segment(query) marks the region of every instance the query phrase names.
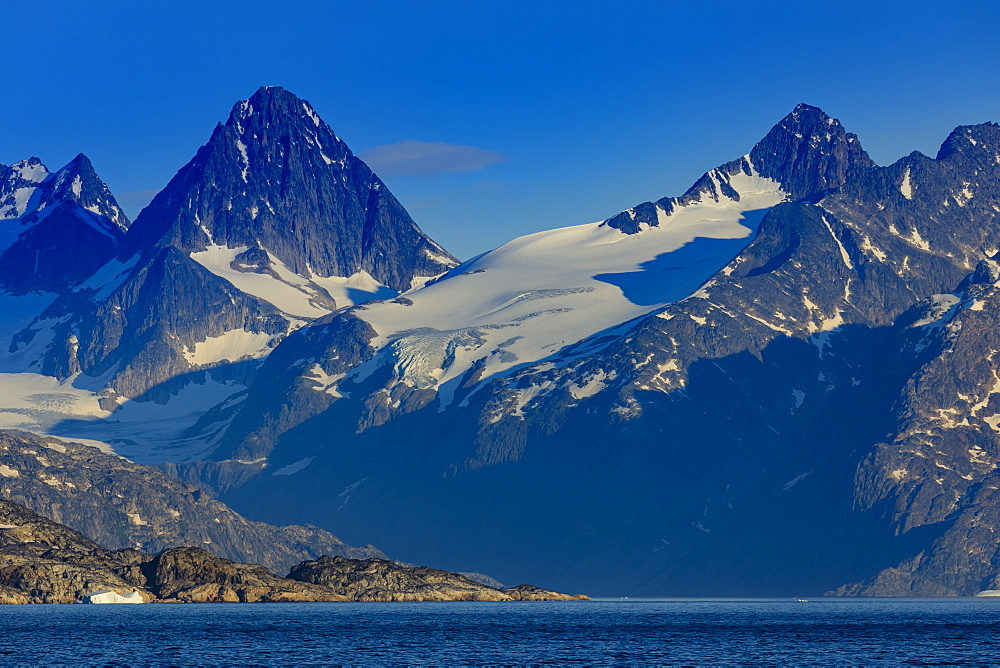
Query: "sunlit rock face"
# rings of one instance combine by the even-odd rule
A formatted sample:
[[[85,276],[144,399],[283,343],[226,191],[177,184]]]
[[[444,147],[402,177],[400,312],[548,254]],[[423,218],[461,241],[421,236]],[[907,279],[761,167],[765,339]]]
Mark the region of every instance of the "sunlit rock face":
[[[302,101],[279,89],[264,89],[243,103],[119,240],[116,255],[91,277],[53,297],[38,318],[15,331],[5,367],[67,380],[62,393],[41,383],[6,414],[36,419],[71,408],[80,420],[59,422],[62,433],[102,440],[133,459],[162,464],[187,483],[210,487],[242,513],[277,523],[315,523],[354,543],[372,542],[399,559],[601,594],[747,595],[960,593],[998,589],[992,470],[998,461],[993,328],[994,257],[1000,248],[1000,127],[990,124],[956,128],[935,158],[916,153],[878,167],[839,122],[814,107],[799,105],[743,156],[707,172],[683,195],[638,204],[604,221],[528,235],[459,265],[423,236],[381,184]]]
[[[151,554],[132,548],[109,550],[68,527],[34,513],[20,504],[0,499],[0,604],[51,603],[129,604],[156,601],[212,603],[380,601],[439,601],[586,600],[584,595],[569,596],[528,585],[499,590],[468,579],[459,574],[429,568],[404,566],[384,559],[355,560],[326,556],[296,565],[286,577],[278,577],[263,566],[229,561],[196,547],[177,547]]]
[[[956,129],[935,159],[915,153],[883,168],[871,163],[855,137],[817,109],[800,105],[743,158],[709,172],[685,195],[636,206],[605,222],[527,236],[463,264],[432,284],[394,300],[341,311],[287,338],[268,359],[262,372],[270,381],[251,388],[214,458],[268,458],[274,467],[299,466],[292,475],[215,481],[238,508],[324,523],[347,536],[373,533],[394,553],[492,573],[558,574],[560,586],[609,593],[742,594],[820,593],[892,568],[926,548],[954,521],[956,507],[931,498],[971,498],[972,484],[942,488],[928,468],[923,479],[933,494],[913,505],[912,486],[873,466],[885,437],[904,428],[900,405],[929,359],[954,365],[927,334],[960,297],[949,297],[1000,245],[997,126],[989,124]],[[924,519],[907,525],[884,511],[895,500]],[[984,560],[982,574],[966,576],[957,592],[976,593],[990,568]],[[322,508],[300,501],[306,488],[332,499]],[[984,423],[976,429],[992,440],[993,429]]]
[[[356,547],[347,545],[328,532],[313,526],[275,526],[249,520],[214,498],[204,489],[183,483],[155,467],[133,463],[113,454],[104,453],[94,447],[15,431],[0,432],[0,498],[27,505],[31,510],[75,529],[109,549],[133,548],[152,553],[179,546],[196,545],[219,557],[247,563],[260,564],[276,572],[285,572],[298,563],[324,555],[338,555],[361,559],[386,556],[373,546]]]
[[[0,424],[115,443],[123,455],[149,463],[203,457],[218,445],[219,435],[263,360],[291,332],[338,309],[376,298],[391,298],[455,266],[458,262],[423,233],[378,177],[339,139],[307,102],[278,87],[266,87],[236,105],[224,124],[130,225],[83,155],[53,175],[35,158],[0,170],[0,371],[0,385],[10,397],[0,407],[22,412]],[[198,423],[215,406],[215,422]]]

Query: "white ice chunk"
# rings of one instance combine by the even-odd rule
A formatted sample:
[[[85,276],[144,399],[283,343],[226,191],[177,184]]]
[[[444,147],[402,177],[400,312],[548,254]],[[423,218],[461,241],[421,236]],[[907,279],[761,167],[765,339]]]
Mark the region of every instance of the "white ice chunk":
[[[145,602],[139,592],[133,591],[122,594],[109,590],[101,590],[84,596],[80,602],[87,604],[140,604]]]

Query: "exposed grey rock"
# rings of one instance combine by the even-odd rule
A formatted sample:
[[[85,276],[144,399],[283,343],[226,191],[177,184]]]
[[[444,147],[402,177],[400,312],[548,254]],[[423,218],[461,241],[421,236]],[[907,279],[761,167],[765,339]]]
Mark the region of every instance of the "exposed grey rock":
[[[993,462],[994,430],[981,419],[997,411],[983,407],[976,423],[983,463],[970,462],[968,436],[951,446],[964,462],[938,459],[954,476],[926,457],[919,470],[920,487],[885,479],[899,464],[898,411],[929,359],[940,356],[942,366],[931,386],[954,397],[955,377],[968,378],[966,408],[982,403],[994,376],[980,361],[989,347],[988,324],[971,331],[965,371],[911,331],[928,296],[954,291],[1000,244],[1000,132],[991,124],[958,128],[934,159],[915,153],[885,167],[873,167],[855,138],[813,108],[799,108],[754,149],[763,158],[732,162],[733,169],[790,169],[780,176],[798,198],[771,208],[750,245],[696,294],[638,321],[575,344],[482,386],[470,371],[443,414],[434,391],[402,388],[388,366],[341,380],[334,395],[318,391],[314,363],[329,377],[348,373],[376,354],[353,311],[340,312],[284,341],[266,363],[268,383],[254,386],[218,457],[267,456],[275,466],[312,458],[293,481],[261,475],[227,488],[224,498],[246,512],[318,522],[348,536],[369,535],[397,556],[419,562],[470,563],[505,580],[514,572],[603,593],[758,595],[820,593],[892,568],[904,573],[919,555],[929,586],[899,585],[898,592],[976,593],[995,574],[985,542],[957,579],[937,577],[952,568],[963,533],[950,542],[946,529],[966,502],[975,506],[980,522],[991,497],[970,495]],[[321,511],[297,500],[306,488],[331,500]],[[570,390],[603,378],[601,392],[576,400]],[[529,563],[518,555],[544,535],[546,548]]]
[[[61,523],[67,524],[113,549],[134,548],[151,553],[187,545],[198,545],[218,556],[240,562],[260,564],[281,572],[300,562],[328,553],[358,558],[386,556],[373,546],[353,547],[345,544],[333,535],[314,526],[274,526],[246,519],[215,499],[205,490],[185,484],[153,467],[133,463],[113,455],[104,454],[96,448],[50,438],[39,438],[23,432],[0,431],[0,493],[0,497],[22,504]]]
[[[485,585],[459,574],[423,567],[406,567],[390,561],[376,559],[358,560],[324,556],[315,561],[302,563],[291,570],[288,577],[295,580],[323,585],[353,601],[463,601],[556,600],[588,600],[584,595],[572,596],[541,589],[530,585],[521,585],[512,589],[502,590]]]
[[[455,259],[424,235],[379,178],[338,139],[307,102],[278,87],[267,87],[236,105],[226,123],[218,125],[210,140],[141,213],[122,240],[78,278],[88,278],[60,298],[15,338],[15,352],[50,328],[55,334],[39,365],[43,373],[63,379],[78,372],[106,383],[104,409],[113,410],[124,399],[163,400],[191,380],[184,375],[228,364],[249,360],[230,381],[248,385],[257,361],[292,330],[341,306],[314,278],[347,277],[365,272],[394,293],[458,264]],[[261,343],[233,359],[196,356],[197,344],[242,332]],[[267,277],[275,288],[251,295],[217,273],[256,274]],[[234,256],[224,267],[211,266],[211,257],[196,256],[209,251]],[[27,250],[16,255],[21,265],[35,255]]]
[[[50,173],[37,157],[8,166],[0,165],[0,289],[16,295],[36,291],[62,292],[86,278],[115,255],[129,222],[105,184],[100,180],[86,156],[80,154],[58,172]]]
[[[874,166],[855,134],[847,133],[839,122],[815,107],[801,103],[774,127],[745,157],[726,163],[704,175],[681,197],[666,197],[654,203],[646,202],[607,220],[605,224],[629,234],[636,234],[643,224],[653,227],[659,226],[656,206],[668,213],[699,199],[706,192],[717,197],[724,196],[739,200],[741,195],[727,183],[730,176],[740,173],[758,175],[778,181],[793,200],[808,198],[841,185],[847,180],[858,176]]]
[[[0,500],[0,604],[35,603],[74,603],[100,591],[140,595],[144,601],[215,602],[301,602],[433,600],[586,600],[586,596],[569,596],[526,585],[505,592],[474,583],[460,575],[421,567],[404,568],[391,561],[373,559],[360,561],[328,556],[294,567],[289,578],[278,577],[264,567],[233,562],[192,547],[172,548],[154,555],[131,549],[113,551],[103,548],[76,531],[35,514],[17,503]]]
[[[278,87],[267,87],[235,105],[227,123],[218,125],[210,140],[141,213],[123,247],[123,256],[144,251],[152,245],[171,246],[187,253],[204,249],[208,244],[266,250],[300,276],[350,276],[362,270],[398,292],[409,288],[414,277],[433,277],[457,264],[455,259],[424,235],[381,181],[318,116],[309,103]]]
[[[906,324],[905,345],[924,354],[925,363],[909,377],[896,406],[893,429],[860,464],[855,481],[855,496],[858,507],[868,512],[884,514],[895,532],[906,534],[937,527],[944,532],[917,555],[866,580],[840,589],[837,593],[872,596],[923,595],[973,595],[982,590],[995,589],[1000,581],[1000,551],[995,534],[1000,528],[1000,476],[996,473],[1000,458],[997,431],[1000,426],[1000,364],[993,358],[1000,347],[996,334],[1000,320],[1000,292],[997,260],[992,258],[983,261],[961,290],[928,300]]]
[[[314,278],[367,272],[396,292],[454,263],[415,228],[398,203],[300,99],[272,87],[245,101],[131,227],[115,260],[95,279],[67,292],[13,342],[15,351],[54,331],[43,369],[61,379],[80,372],[110,378],[104,405],[112,409],[123,396],[163,401],[187,381],[224,378],[249,387],[241,402],[210,409],[190,434],[220,438],[211,461],[181,462],[164,467],[194,488],[212,488],[241,511],[262,519],[319,523],[352,541],[371,540],[408,561],[448,564],[608,593],[755,595],[803,594],[954,595],[1000,588],[997,547],[1000,402],[997,330],[1000,229],[1000,127],[993,124],[959,127],[947,138],[935,159],[915,152],[886,167],[877,167],[840,123],[807,104],[798,106],[744,157],[709,171],[683,196],[643,203],[605,222],[629,236],[660,224],[660,215],[704,196],[738,198],[734,177],[751,174],[778,181],[789,198],[766,212],[753,241],[694,295],[490,379],[479,361],[451,385],[447,407],[431,384],[406,384],[392,364],[374,364],[376,331],[363,321],[364,305],[344,309]],[[284,306],[245,293],[217,273],[250,274],[296,288],[323,317],[306,326]],[[198,344],[241,328],[267,344],[238,360],[191,361]],[[324,577],[350,578],[361,567],[323,562]],[[209,269],[196,257],[210,249],[226,253],[226,267]],[[7,186],[0,205],[21,218],[29,215]],[[213,582],[207,598],[239,597],[229,582]],[[22,267],[43,244],[33,242],[10,257]],[[37,164],[23,164],[9,179],[29,181]],[[404,596],[423,596],[420,583],[410,582]],[[394,300],[402,308],[420,308],[406,297]],[[440,281],[471,274],[459,268]],[[413,330],[414,341],[435,332]]]
[[[148,575],[147,586],[159,599],[198,603],[209,602],[326,602],[347,600],[328,589],[276,576],[262,566],[249,566],[216,557],[199,548],[181,547],[164,551],[152,558],[145,570]]]
[[[83,595],[103,590],[112,590],[122,593],[133,590],[133,586],[118,571],[121,564],[117,563],[113,554],[77,532],[38,515],[15,503],[0,500],[0,548],[0,603],[76,603]],[[147,593],[147,600],[153,598]]]

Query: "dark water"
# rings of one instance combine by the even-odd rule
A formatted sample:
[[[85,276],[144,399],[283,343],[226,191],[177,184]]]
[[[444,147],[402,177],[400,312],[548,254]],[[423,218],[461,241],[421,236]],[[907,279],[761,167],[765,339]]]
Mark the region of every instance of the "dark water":
[[[947,663],[988,664],[1000,662],[1000,599],[868,600],[823,600],[803,602],[766,600],[648,600],[553,603],[270,604],[51,606],[0,606],[0,662],[4,664],[360,664],[647,664],[651,663],[714,664],[870,664]]]

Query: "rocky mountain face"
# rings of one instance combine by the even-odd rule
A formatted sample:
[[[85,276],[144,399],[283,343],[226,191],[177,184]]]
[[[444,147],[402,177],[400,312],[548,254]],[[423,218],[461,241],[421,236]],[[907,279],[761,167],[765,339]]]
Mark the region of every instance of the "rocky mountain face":
[[[278,577],[264,567],[233,562],[192,547],[176,547],[153,555],[134,549],[108,550],[73,530],[34,513],[19,504],[0,500],[0,604],[47,603],[73,603],[100,591],[111,591],[120,594],[137,593],[143,601],[206,602],[291,602],[469,600],[580,600],[588,597],[564,595],[525,585],[502,591],[481,585],[456,574],[416,567],[408,568],[380,559],[361,561],[326,556],[294,567],[287,578]]]
[[[15,503],[0,500],[0,603],[74,603],[93,593],[108,590],[121,594],[137,592],[145,602],[164,600],[188,602],[327,601],[346,600],[329,589],[276,577],[264,567],[236,563],[216,557],[198,548],[176,548],[152,555],[134,549],[108,550],[65,526],[38,515]]]
[[[36,514],[16,503],[0,500],[0,604],[48,603],[71,603],[80,599],[83,594],[107,589],[132,590],[131,584],[108,563],[108,552],[82,535]]]
[[[427,307],[421,297],[448,284],[476,280],[476,260],[392,304],[368,304],[336,313],[286,338],[261,371],[268,384],[252,386],[214,456],[223,459],[267,459],[246,471],[206,464],[178,466],[179,476],[198,481],[210,470],[223,498],[249,514],[317,522],[349,538],[363,534],[402,558],[477,568],[503,579],[510,574],[554,575],[560,588],[584,587],[602,593],[758,595],[817,593],[851,582],[869,582],[842,591],[888,594],[978,592],[995,579],[989,476],[997,460],[991,405],[994,377],[986,325],[965,324],[964,318],[990,318],[989,300],[963,296],[991,284],[987,260],[1000,249],[1000,134],[993,123],[957,128],[934,159],[915,153],[883,168],[870,162],[857,139],[817,108],[799,106],[745,157],[705,174],[686,195],[635,207],[603,223],[623,235],[649,241],[703,206],[761,198],[741,215],[759,221],[752,236],[685,298],[653,306],[647,313],[490,373],[497,355],[479,344],[490,332],[425,327],[387,335],[390,309],[409,315]],[[474,350],[489,354],[466,365],[450,384],[430,382]],[[326,491],[332,503],[321,511],[297,500],[303,488]],[[637,278],[653,280],[674,265],[647,264]],[[617,282],[630,301],[646,299],[628,281]],[[268,474],[277,466],[295,469],[288,477]]]
[[[309,103],[278,87],[267,87],[235,105],[227,122],[218,126],[209,140],[129,226],[83,156],[54,176],[34,160],[4,170],[3,211],[33,225],[0,259],[0,285],[10,293],[54,289],[50,299],[19,302],[16,311],[29,315],[0,324],[7,356],[0,361],[3,371],[37,373],[71,386],[82,401],[61,417],[87,420],[84,437],[113,443],[134,460],[154,462],[185,459],[215,447],[226,413],[208,432],[201,425],[185,450],[174,447],[212,406],[239,401],[261,362],[285,336],[307,323],[355,302],[395,295],[453,267],[458,262],[423,233],[381,181],[318,116]],[[123,428],[133,414],[154,414],[162,428],[151,439],[135,438],[143,427]],[[59,433],[59,419],[12,422],[13,426]],[[86,236],[102,213],[107,237],[98,243]],[[34,261],[42,273],[52,264],[53,279],[40,280],[25,268]],[[52,244],[61,242],[78,259],[66,263]],[[28,393],[13,403],[31,404],[38,393]],[[69,229],[69,218],[93,223]],[[139,440],[143,448],[127,448]]]
[[[839,122],[818,108],[800,103],[791,113],[784,118],[743,158],[729,162],[705,174],[681,197],[666,197],[654,203],[646,202],[606,220],[605,224],[630,234],[637,234],[644,225],[654,227],[659,225],[658,209],[670,214],[687,205],[700,201],[707,193],[716,198],[730,197],[739,201],[741,194],[732,184],[732,177],[743,174],[772,180],[781,184],[783,191],[793,200],[809,197],[835,187],[875,166],[855,135],[847,132]]]
[[[745,156],[707,173],[681,197],[640,204],[600,224],[529,236],[459,266],[431,285],[385,304],[366,304],[336,314],[297,334],[268,365],[266,376],[289,378],[251,392],[245,409],[227,433],[216,456],[250,460],[267,456],[278,433],[324,410],[344,393],[359,401],[358,381],[380,378],[367,389],[356,427],[362,430],[427,406],[440,397],[440,408],[462,403],[493,379],[588,342],[609,340],[605,333],[690,294],[748,245],[763,214],[776,204],[827,188],[832,181],[868,168],[872,164],[854,136],[816,108],[800,105]],[[271,406],[259,403],[267,393]]]
[[[276,526],[250,521],[215,499],[206,490],[187,485],[153,467],[133,463],[89,446],[12,431],[0,431],[0,498],[23,504],[36,512],[78,530],[111,549],[130,548],[152,553],[194,544],[221,558],[260,565],[276,571],[285,571],[293,565],[324,555],[339,555],[355,558],[386,557],[374,546],[351,547],[328,532],[313,526]]]
[[[908,344],[916,353],[923,353],[923,363],[907,380],[894,414],[894,428],[881,439],[859,466],[855,482],[857,505],[866,511],[882,513],[897,533],[903,534],[927,527],[941,527],[941,535],[915,555],[863,581],[840,588],[838,593],[861,595],[961,595],[1000,588],[997,566],[1000,556],[995,536],[1000,527],[997,466],[1000,461],[997,438],[1000,405],[995,397],[1000,391],[1000,371],[994,358],[998,346],[995,339],[1000,269],[994,257],[982,261],[974,274],[954,293],[937,295],[926,301],[908,322]]]
[[[4,370],[35,370],[64,383],[36,392],[0,416],[72,404],[80,420],[63,420],[59,433],[102,440],[136,461],[160,463],[183,490],[210,490],[246,516],[276,523],[315,523],[355,543],[372,541],[400,559],[614,595],[970,594],[1000,587],[995,539],[1000,385],[993,338],[1000,241],[1000,127],[990,123],[956,128],[934,159],[915,152],[886,167],[873,164],[854,135],[819,109],[800,104],[744,156],[707,172],[683,195],[639,204],[604,221],[523,237],[459,265],[421,233],[381,183],[304,103],[282,89],[266,88],[236,106],[227,122],[114,244],[108,263],[44,303],[42,315],[14,331]],[[382,596],[389,583],[438,597],[434,577],[330,559],[309,566],[310,578],[362,583],[348,596]],[[35,163],[7,168],[0,204],[10,220],[29,220],[50,178]],[[48,470],[30,453],[15,462],[40,478]],[[23,496],[47,498],[38,484]]]
[[[245,272],[268,276],[283,266],[301,278],[348,277],[364,272],[379,283],[401,293],[411,287],[415,278],[436,276],[456,264],[455,259],[424,235],[381,181],[318,116],[309,103],[278,87],[268,87],[236,105],[226,123],[218,126],[209,141],[143,211],[123,248],[124,256],[155,246],[170,246],[189,254],[215,247],[241,250],[231,253]],[[322,288],[314,285],[315,299],[322,304],[325,296]]]
[[[0,165],[0,289],[16,295],[32,292],[60,292],[86,278],[115,255],[129,222],[105,184],[98,176],[86,156],[80,154],[58,172],[51,172],[35,157],[10,166]]]

